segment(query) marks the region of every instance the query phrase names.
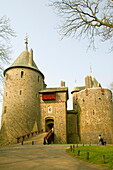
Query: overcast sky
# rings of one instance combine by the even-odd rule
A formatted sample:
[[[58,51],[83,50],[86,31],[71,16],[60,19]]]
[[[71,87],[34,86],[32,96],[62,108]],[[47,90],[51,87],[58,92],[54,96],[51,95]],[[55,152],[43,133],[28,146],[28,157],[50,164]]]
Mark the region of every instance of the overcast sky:
[[[29,50],[32,48],[34,51],[34,60],[38,67],[45,76],[45,81],[48,87],[56,87],[60,86],[60,81],[64,81],[69,88],[69,96],[70,98],[68,104],[68,109],[72,109],[72,103],[70,94],[74,87],[75,86],[84,85],[84,77],[90,74],[90,66],[91,64],[94,77],[100,82],[103,87],[108,88],[110,87],[110,84],[113,80],[113,65],[112,67],[113,59],[113,53],[109,53],[108,50],[109,46],[108,42],[102,43],[98,40],[97,43],[97,47],[98,47],[96,51],[91,50],[87,51],[88,40],[76,40],[76,38],[64,38],[62,41],[57,29],[57,27],[60,23],[60,19],[52,8],[48,6],[49,0],[0,0],[0,17],[7,15],[10,19],[11,26],[15,30],[17,37],[11,40],[12,46],[12,56],[11,54],[12,59],[11,64],[17,58],[24,49],[24,40],[27,32],[29,36]]]

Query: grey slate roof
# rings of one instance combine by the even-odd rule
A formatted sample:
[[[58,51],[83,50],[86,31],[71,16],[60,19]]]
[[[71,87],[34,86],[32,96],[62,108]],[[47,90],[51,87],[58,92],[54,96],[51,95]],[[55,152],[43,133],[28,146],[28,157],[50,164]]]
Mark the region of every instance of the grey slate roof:
[[[68,91],[68,87],[56,87],[54,88],[47,88],[40,91],[40,93],[44,93],[55,92],[63,92]]]
[[[4,76],[5,74],[5,72],[8,70],[12,68],[19,67],[25,67],[23,68],[27,67],[25,68],[30,68],[35,70],[41,73],[43,76],[44,78],[44,76],[38,68],[34,61],[33,60],[33,64],[31,65],[27,64],[29,63],[29,54],[31,54],[27,51],[23,51],[14,62],[13,64],[4,71]]]

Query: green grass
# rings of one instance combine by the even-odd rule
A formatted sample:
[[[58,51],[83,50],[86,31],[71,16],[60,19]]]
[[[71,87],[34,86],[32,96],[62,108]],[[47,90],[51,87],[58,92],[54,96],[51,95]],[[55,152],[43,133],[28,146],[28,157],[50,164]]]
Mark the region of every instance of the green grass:
[[[76,146],[75,144],[74,153],[70,151],[72,150],[70,148],[65,151],[67,152],[78,159],[84,160],[94,164],[98,164],[105,167],[109,167],[109,168],[113,169],[113,145],[99,146],[82,146],[76,147]],[[105,155],[105,163],[102,162],[102,155]],[[89,152],[89,160],[86,159],[86,153]],[[78,156],[78,150],[80,150],[80,156]]]

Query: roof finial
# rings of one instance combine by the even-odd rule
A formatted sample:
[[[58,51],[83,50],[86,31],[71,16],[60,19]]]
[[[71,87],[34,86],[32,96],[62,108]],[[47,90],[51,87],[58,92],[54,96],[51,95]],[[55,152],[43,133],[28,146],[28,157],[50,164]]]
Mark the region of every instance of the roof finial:
[[[28,34],[26,32],[26,38],[24,39],[25,41],[25,51],[28,51]]]

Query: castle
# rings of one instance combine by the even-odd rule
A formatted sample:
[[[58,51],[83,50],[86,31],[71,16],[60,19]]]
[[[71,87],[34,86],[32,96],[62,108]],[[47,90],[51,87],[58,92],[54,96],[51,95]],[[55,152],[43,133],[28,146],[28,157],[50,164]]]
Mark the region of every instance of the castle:
[[[73,110],[67,110],[68,91],[68,87],[65,87],[65,82],[61,82],[60,87],[54,88],[47,88],[44,81],[44,77],[43,73],[39,70],[33,59],[33,50],[28,51],[27,41],[26,39],[25,45],[25,49],[19,56],[13,64],[4,71],[5,82],[4,85],[4,92],[2,112],[2,124],[0,134],[0,140],[4,142],[15,143],[17,137],[30,132],[43,129],[43,131],[47,132],[54,127],[54,143],[98,143],[98,135],[101,134],[107,141],[107,143],[113,143],[113,109],[112,94],[110,90],[102,88],[101,86],[93,76],[92,74],[91,74],[85,78],[85,86],[79,87],[75,87],[72,92],[73,104]]]

